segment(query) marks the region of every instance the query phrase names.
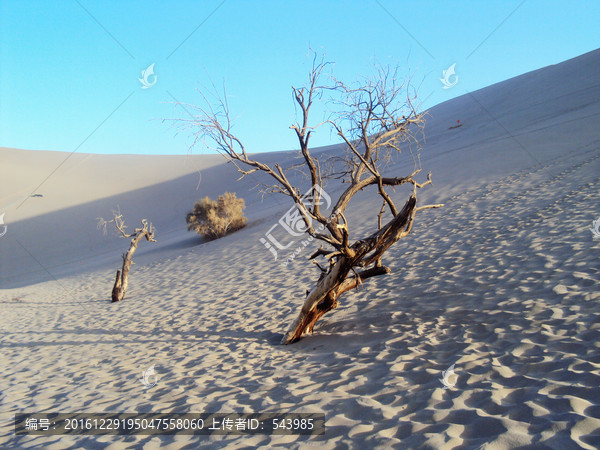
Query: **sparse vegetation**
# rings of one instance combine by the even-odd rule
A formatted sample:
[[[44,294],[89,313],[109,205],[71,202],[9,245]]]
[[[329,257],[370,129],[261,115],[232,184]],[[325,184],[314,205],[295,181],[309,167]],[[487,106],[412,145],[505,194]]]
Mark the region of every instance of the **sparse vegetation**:
[[[188,231],[193,230],[208,240],[214,240],[245,227],[247,219],[244,215],[245,203],[244,199],[238,198],[235,193],[230,192],[226,192],[215,201],[207,197],[195,203],[193,210],[187,214],[186,221],[188,224]]]

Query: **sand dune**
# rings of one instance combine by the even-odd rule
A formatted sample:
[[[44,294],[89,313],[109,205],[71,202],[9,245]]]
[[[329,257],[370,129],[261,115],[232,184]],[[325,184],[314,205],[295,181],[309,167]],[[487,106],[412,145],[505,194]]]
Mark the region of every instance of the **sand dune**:
[[[191,448],[303,447],[343,448],[510,448],[533,446],[555,449],[600,447],[600,258],[600,240],[594,240],[589,225],[600,216],[600,50],[454,99],[431,109],[422,157],[424,169],[433,173],[434,185],[422,191],[422,201],[446,203],[443,209],[422,212],[411,235],[389,250],[392,274],[371,281],[342,299],[342,307],[321,320],[312,335],[289,347],[277,345],[317,274],[305,261],[309,249],[285,267],[258,241],[289,207],[284,198],[271,196],[262,201],[250,176],[238,183],[233,168],[214,156],[174,157],[73,155],[38,191],[42,195],[6,209],[7,234],[0,239],[0,298],[2,339],[0,445],[7,448]],[[327,432],[321,436],[159,436],[15,437],[12,427],[13,414],[20,411],[157,412],[325,412]],[[249,227],[209,244],[185,231],[184,215],[196,198],[214,196],[231,189],[247,200]],[[119,205],[132,226],[144,216],[156,223],[158,243],[139,247],[126,300],[115,305],[108,302],[113,278],[126,242],[96,230],[96,219]],[[26,197],[69,154],[0,149],[0,208]],[[370,195],[359,196],[349,219],[358,236],[372,227]],[[143,371],[154,364],[158,385],[146,390],[140,381]],[[389,173],[404,173],[412,161],[407,153],[390,164]],[[268,161],[294,162],[293,151],[261,155]],[[454,364],[448,388],[439,379]],[[449,131],[459,117],[464,126]],[[334,196],[340,186],[327,187]]]

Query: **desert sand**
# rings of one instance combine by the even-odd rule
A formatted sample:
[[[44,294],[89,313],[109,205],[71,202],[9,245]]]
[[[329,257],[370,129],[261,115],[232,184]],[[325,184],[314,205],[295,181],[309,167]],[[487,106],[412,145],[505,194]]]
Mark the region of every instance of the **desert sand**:
[[[291,206],[283,196],[261,196],[251,175],[238,182],[234,168],[217,155],[156,156],[72,154],[11,149],[0,149],[0,213],[5,212],[6,234],[0,238],[0,406],[0,447],[5,448],[267,448],[513,448],[528,446],[562,449],[600,447],[600,239],[595,239],[590,227],[600,214],[600,50],[462,96],[430,109],[422,152],[423,170],[432,172],[434,185],[422,190],[420,201],[446,204],[443,208],[419,213],[412,234],[392,247],[386,256],[393,273],[367,281],[359,292],[345,294],[341,306],[318,322],[313,334],[290,346],[278,345],[319,273],[306,259],[313,247],[306,248],[286,267],[258,241]],[[326,433],[320,436],[14,436],[13,414],[21,412],[309,412],[326,414]],[[195,201],[207,195],[214,198],[229,189],[246,200],[249,226],[234,234],[208,243],[186,230],[185,215]],[[127,297],[120,303],[109,303],[114,275],[128,243],[112,232],[105,236],[96,227],[98,216],[107,218],[118,205],[131,229],[146,217],[157,226],[157,243],[143,242],[135,256]],[[349,217],[356,237],[375,226],[372,195],[358,195]],[[413,163],[408,153],[388,166],[389,174],[405,175]],[[260,155],[267,161],[291,165],[298,156],[292,151]],[[158,384],[148,389],[141,383],[142,373],[154,364]],[[446,387],[439,379],[453,365],[454,374]],[[319,150],[332,155],[343,150],[335,146]],[[329,193],[334,197],[342,188],[331,184]],[[460,119],[462,127],[449,130]]]

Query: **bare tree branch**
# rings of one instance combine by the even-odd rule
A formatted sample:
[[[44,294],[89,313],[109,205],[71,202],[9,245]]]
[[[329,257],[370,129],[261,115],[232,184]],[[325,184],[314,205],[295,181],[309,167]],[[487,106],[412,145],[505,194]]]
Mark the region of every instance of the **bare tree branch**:
[[[128,286],[128,279],[130,268],[133,263],[132,258],[140,242],[144,238],[150,242],[157,242],[154,238],[155,232],[154,226],[145,219],[141,219],[142,227],[135,229],[133,233],[128,234],[125,230],[126,228],[123,217],[119,209],[113,212],[113,219],[107,221],[102,218],[98,218],[98,228],[103,230],[106,235],[106,225],[113,222],[117,231],[123,238],[132,238],[128,251],[122,255],[123,264],[121,269],[117,270],[116,277],[112,292],[112,302],[117,302],[123,299],[126,293]]]
[[[409,83],[398,82],[398,68],[379,68],[375,76],[352,86],[334,78],[328,83],[322,83],[324,72],[330,64],[313,52],[312,66],[305,86],[291,88],[294,105],[298,114],[298,121],[290,126],[298,141],[301,164],[285,168],[278,164],[271,166],[252,157],[233,131],[226,91],[212,93],[212,103],[201,93],[205,106],[185,105],[199,114],[190,119],[178,121],[183,128],[192,130],[194,137],[192,147],[201,142],[220,153],[235,165],[242,177],[258,171],[267,174],[275,182],[271,185],[264,185],[264,192],[280,193],[290,197],[297,207],[308,235],[325,243],[309,257],[319,268],[320,274],[316,286],[310,291],[298,316],[282,340],[285,345],[294,342],[306,332],[312,330],[316,321],[324,314],[338,306],[340,295],[351,289],[358,288],[364,280],[391,272],[381,261],[385,253],[396,241],[410,234],[417,211],[443,206],[438,204],[417,206],[417,190],[432,183],[430,173],[424,182],[417,179],[421,171],[420,156],[413,153],[413,145],[419,145],[426,115],[415,108],[416,94],[412,94]],[[367,236],[353,241],[346,211],[352,198],[358,193],[370,187],[381,199],[382,205],[377,215],[377,229]],[[345,155],[325,159],[314,157],[309,148],[310,138],[317,129],[327,125],[343,141]],[[404,147],[408,148],[415,164],[411,174],[404,176],[384,176],[383,170]],[[332,203],[332,212],[328,215],[321,209],[324,180],[337,179],[348,185]],[[329,95],[328,104],[334,107],[328,119],[312,125],[311,113],[316,101],[322,101],[325,93]],[[289,170],[300,171],[308,176],[313,187],[309,198],[303,195],[299,187],[293,185],[287,175]],[[401,209],[396,206],[395,194],[389,191],[406,184],[412,185],[412,192]],[[322,257],[328,262],[328,268],[323,267],[315,260]],[[387,207],[392,217],[384,224],[384,213]],[[317,232],[313,225],[314,221],[322,225]]]

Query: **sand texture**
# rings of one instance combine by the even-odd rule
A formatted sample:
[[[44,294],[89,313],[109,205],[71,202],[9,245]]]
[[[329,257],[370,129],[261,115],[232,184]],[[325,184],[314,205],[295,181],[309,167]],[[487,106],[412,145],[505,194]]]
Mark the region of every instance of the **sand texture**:
[[[246,448],[517,448],[527,446],[559,449],[600,447],[600,239],[594,240],[590,224],[600,216],[600,50],[445,102],[430,111],[422,157],[423,169],[433,173],[434,184],[421,191],[421,201],[446,204],[444,208],[420,212],[412,234],[392,247],[386,256],[393,273],[373,279],[341,299],[342,306],[319,321],[313,333],[290,347],[278,344],[319,273],[306,259],[317,245],[313,243],[285,267],[285,253],[276,261],[259,240],[289,207],[286,197],[260,197],[250,176],[237,183],[234,169],[215,156],[114,156],[75,154],[22,207],[6,209],[7,234],[0,238],[0,447],[5,448]],[[23,411],[54,412],[309,412],[326,414],[326,433],[321,436],[150,436],[16,437],[12,427],[14,413]],[[248,228],[208,244],[186,230],[185,215],[195,200],[207,195],[214,197],[231,189],[247,200]],[[63,153],[0,149],[0,208],[26,197],[67,155]],[[157,244],[142,243],[134,259],[128,295],[121,303],[110,304],[112,281],[128,242],[111,233],[105,236],[96,228],[97,217],[107,217],[118,204],[132,229],[145,216],[157,226]],[[355,237],[374,228],[379,205],[370,193],[357,196],[349,216]],[[388,173],[404,176],[411,167],[410,155],[404,154],[389,165]],[[293,164],[294,151],[261,155],[266,161]],[[158,383],[147,390],[139,379],[154,364]],[[447,388],[439,379],[454,364]],[[328,192],[334,197],[343,187],[332,183]],[[123,176],[132,166],[137,168],[133,180]],[[449,130],[459,117],[464,126]],[[343,151],[337,147],[324,150],[330,154]],[[396,192],[399,203],[406,191]]]

